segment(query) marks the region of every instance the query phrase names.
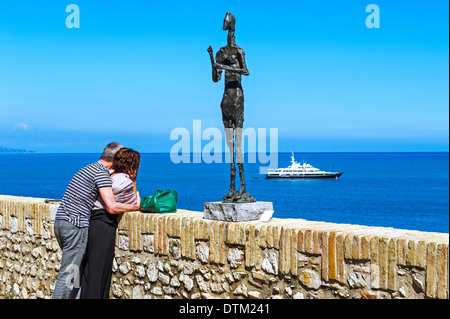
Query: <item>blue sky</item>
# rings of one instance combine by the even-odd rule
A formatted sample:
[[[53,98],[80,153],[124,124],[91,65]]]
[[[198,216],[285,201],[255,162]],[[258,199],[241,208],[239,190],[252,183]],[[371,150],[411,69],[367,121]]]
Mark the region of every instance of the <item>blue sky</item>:
[[[206,49],[210,44],[215,51],[226,44],[226,32],[222,30],[222,22],[227,10],[236,16],[236,43],[245,50],[250,77],[242,77],[245,96],[245,128],[278,128],[278,151],[315,152],[387,151],[448,151],[449,127],[449,32],[449,1],[383,1],[379,0],[313,1],[122,1],[73,0],[69,1],[0,1],[0,146],[29,149],[41,152],[100,152],[109,141],[117,141],[143,152],[169,152],[174,143],[169,137],[174,128],[183,127],[192,132],[193,120],[201,120],[203,129],[214,127],[222,129],[220,105],[224,83],[212,83],[210,62]],[[67,29],[65,7],[73,2],[80,7],[80,28]],[[365,7],[373,2],[380,8],[380,28],[367,29]]]

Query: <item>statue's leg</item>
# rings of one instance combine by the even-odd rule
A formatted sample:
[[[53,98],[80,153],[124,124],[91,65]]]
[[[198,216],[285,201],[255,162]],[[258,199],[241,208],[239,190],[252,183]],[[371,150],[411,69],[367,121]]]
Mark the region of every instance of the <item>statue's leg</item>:
[[[225,121],[224,119],[225,132],[227,145],[229,149],[230,153],[230,161],[231,159],[230,168],[230,188],[228,194],[223,197],[222,200],[224,202],[232,202],[234,201],[235,193],[236,193],[235,188],[235,184],[236,170],[234,154],[234,129],[233,129],[231,121]]]
[[[235,116],[235,129],[236,151],[236,160],[239,170],[239,174],[241,187],[239,191],[239,195],[242,195],[246,193],[246,186],[244,174],[244,164],[242,148],[242,134],[244,118],[244,97],[242,89],[237,89],[236,91],[235,110],[234,108]]]
[[[235,110],[236,114],[235,123],[235,129],[236,151],[236,159],[239,170],[239,174],[241,187],[237,194],[235,202],[253,202],[257,201],[249,193],[247,193],[244,172],[244,164],[242,148],[242,131],[244,119],[244,100],[243,93],[241,90],[239,95]]]
[[[246,186],[244,174],[244,163],[242,151],[242,127],[238,127],[235,129],[236,149],[236,161],[239,171],[240,182],[241,186],[239,192],[241,195],[245,193],[246,193]]]
[[[230,152],[230,161],[231,159],[230,168],[230,192],[234,192],[235,190],[235,184],[236,168],[235,164],[234,147],[234,129],[231,127],[225,127],[226,142]]]
[[[234,155],[234,129],[232,117],[233,104],[230,98],[230,93],[228,89],[224,93],[223,98],[221,104],[222,115],[222,119],[224,126],[225,130],[226,142],[230,152],[230,157],[231,161],[230,168],[230,187],[229,191],[227,195],[223,197],[222,201],[227,202],[232,202],[234,198],[235,192],[235,181],[236,171]]]

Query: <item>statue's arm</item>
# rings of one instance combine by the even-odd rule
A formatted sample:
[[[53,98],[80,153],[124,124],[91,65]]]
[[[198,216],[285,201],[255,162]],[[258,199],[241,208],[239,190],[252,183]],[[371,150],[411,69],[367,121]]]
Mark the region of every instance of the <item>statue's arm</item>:
[[[242,73],[240,74],[248,76],[249,74],[249,72],[247,68],[245,58],[245,54],[243,50],[241,49],[239,49],[238,52],[238,59],[240,63],[242,69]]]
[[[246,65],[245,58],[245,54],[243,50],[239,48],[238,53],[238,60],[240,64],[240,68],[238,68],[226,65],[221,64],[217,62],[216,65],[222,69],[223,69],[244,75],[249,75],[249,72]]]
[[[222,72],[222,68],[221,70],[219,66],[218,68],[217,65],[214,60],[213,51],[211,46],[209,46],[207,50],[210,56],[212,68],[212,79],[215,83],[216,82],[220,81]]]

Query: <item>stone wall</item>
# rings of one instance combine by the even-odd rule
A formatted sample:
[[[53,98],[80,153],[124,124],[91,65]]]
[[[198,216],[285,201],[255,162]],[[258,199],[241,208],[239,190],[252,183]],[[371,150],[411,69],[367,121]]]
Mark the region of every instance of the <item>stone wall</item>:
[[[244,222],[236,223],[205,220],[201,212],[180,210],[172,214],[149,214],[137,212],[127,213],[122,216],[117,233],[111,292],[111,298],[230,298],[277,299],[336,298],[448,298],[448,234],[310,221],[299,219],[274,219],[269,222]],[[0,293],[13,298],[51,298],[62,254],[53,234],[53,220],[57,205],[44,203],[43,199],[6,196],[0,196]]]

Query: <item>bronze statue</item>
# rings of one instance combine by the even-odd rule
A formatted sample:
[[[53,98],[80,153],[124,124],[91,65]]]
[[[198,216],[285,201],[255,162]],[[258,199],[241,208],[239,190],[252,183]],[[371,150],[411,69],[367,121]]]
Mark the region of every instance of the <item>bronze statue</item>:
[[[223,197],[222,202],[233,202],[237,203],[256,202],[256,199],[246,192],[246,187],[244,175],[243,159],[241,146],[242,138],[242,131],[244,119],[244,99],[243,90],[241,84],[241,75],[249,75],[245,61],[245,54],[242,48],[236,45],[235,40],[235,26],[236,20],[233,14],[227,12],[223,24],[223,30],[228,30],[227,45],[221,48],[216,54],[216,61],[214,61],[212,46],[207,47],[211,59],[212,67],[212,78],[215,83],[221,79],[222,71],[225,70],[225,90],[221,104],[222,115],[222,119],[225,129],[226,141],[230,151],[231,162],[230,187],[228,194]],[[241,188],[236,192],[235,185],[236,167],[234,161],[235,153],[236,155],[236,161],[239,169],[239,173]],[[236,143],[236,150],[234,150],[234,140]]]

